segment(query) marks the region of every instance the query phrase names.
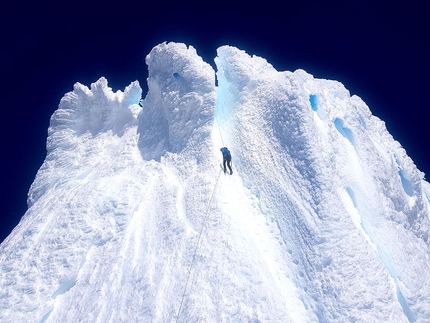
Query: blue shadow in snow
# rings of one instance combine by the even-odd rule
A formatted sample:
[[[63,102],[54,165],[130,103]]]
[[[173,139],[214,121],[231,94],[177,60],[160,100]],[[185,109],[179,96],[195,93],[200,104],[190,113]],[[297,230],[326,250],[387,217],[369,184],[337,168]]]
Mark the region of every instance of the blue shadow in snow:
[[[349,187],[347,187],[345,188],[352,201],[355,208],[357,208],[357,203],[355,197],[354,191]]]
[[[401,168],[399,171],[399,174],[401,178],[402,185],[404,189],[404,190],[408,196],[413,196],[414,194],[414,187],[412,183],[406,178],[403,170]]]
[[[318,111],[318,99],[317,95],[312,94],[309,98],[311,106],[313,111]]]
[[[411,310],[407,302],[399,288],[396,283],[397,294],[398,300],[402,308],[403,312],[407,318],[410,323],[412,323],[416,322],[416,320],[415,316]]]
[[[397,158],[395,158],[398,166],[399,170],[398,172],[401,179],[402,185],[405,192],[408,196],[413,196],[414,194],[414,185],[410,182],[412,181],[408,180],[405,172],[400,162]]]
[[[338,131],[346,138],[350,141],[350,142],[355,148],[355,142],[353,133],[349,128],[345,127],[344,128],[344,123],[342,119],[338,118],[337,117],[334,121],[335,126]]]
[[[54,299],[60,295],[64,294],[65,293],[71,289],[76,283],[76,279],[70,279],[63,282],[58,289],[58,290],[50,297]]]

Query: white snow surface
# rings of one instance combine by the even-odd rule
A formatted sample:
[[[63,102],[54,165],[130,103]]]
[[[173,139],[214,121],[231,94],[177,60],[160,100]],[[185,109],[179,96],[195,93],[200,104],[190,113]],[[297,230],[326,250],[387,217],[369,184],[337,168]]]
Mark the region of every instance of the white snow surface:
[[[65,94],[51,119],[47,142],[47,155],[29,191],[27,211],[18,225],[0,246],[0,323],[100,322],[430,322],[429,200],[430,186],[399,143],[389,134],[383,122],[373,115],[365,103],[337,81],[318,79],[302,70],[279,72],[264,59],[230,46],[219,47],[215,60],[217,71],[201,59],[194,48],[180,43],[163,43],[153,48],[146,58],[149,70],[148,89],[141,108],[138,103],[143,93],[137,80],[121,91],[113,92],[103,77],[89,87],[76,83],[72,92]],[[222,145],[232,152],[234,175],[224,175],[220,168]]]

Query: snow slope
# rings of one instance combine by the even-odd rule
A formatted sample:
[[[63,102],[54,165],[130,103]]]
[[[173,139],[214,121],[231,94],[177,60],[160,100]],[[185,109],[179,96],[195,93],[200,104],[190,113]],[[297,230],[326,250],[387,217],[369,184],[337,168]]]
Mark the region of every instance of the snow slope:
[[[430,186],[401,146],[359,97],[351,96],[341,83],[314,78],[303,70],[278,72],[265,60],[230,46],[220,47],[216,59],[218,87],[215,87],[215,70],[200,58],[193,47],[175,43],[161,43],[148,54],[148,92],[141,107],[137,104],[143,94],[137,81],[132,83],[123,91],[113,92],[103,77],[88,87],[78,83],[62,99],[48,129],[47,156],[29,191],[28,210],[17,227],[0,246],[0,322],[380,322],[430,322],[429,213]],[[219,166],[221,155],[219,148],[225,145],[232,151],[234,175],[223,175]]]

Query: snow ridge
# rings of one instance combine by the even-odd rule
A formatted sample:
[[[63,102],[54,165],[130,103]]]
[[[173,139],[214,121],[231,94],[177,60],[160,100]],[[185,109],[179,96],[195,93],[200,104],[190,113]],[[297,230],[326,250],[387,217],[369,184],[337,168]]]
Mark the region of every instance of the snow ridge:
[[[360,98],[349,93],[340,82],[317,79],[303,70],[279,72],[264,59],[230,46],[219,47],[216,59],[218,87],[215,86],[215,71],[199,57],[194,47],[176,43],[161,43],[148,54],[148,91],[141,108],[138,104],[142,94],[138,81],[132,83],[123,91],[113,92],[103,77],[89,87],[78,83],[62,99],[48,129],[47,156],[29,191],[28,210],[12,233],[0,246],[0,321],[5,322],[399,322],[430,322],[429,214],[430,186],[400,145]],[[232,151],[234,176],[220,174],[220,148],[224,144]],[[189,286],[185,286],[189,272]]]

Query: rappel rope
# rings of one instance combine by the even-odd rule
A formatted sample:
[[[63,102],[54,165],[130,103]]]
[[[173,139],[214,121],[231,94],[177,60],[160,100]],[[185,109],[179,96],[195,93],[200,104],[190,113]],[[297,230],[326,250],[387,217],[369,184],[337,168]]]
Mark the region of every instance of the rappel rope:
[[[209,202],[205,216],[203,222],[198,238],[196,246],[194,252],[192,260],[188,273],[185,286],[177,316],[176,322],[178,322],[181,310],[186,293],[187,288],[192,269],[194,264],[197,252],[200,242],[203,231],[209,214],[210,208],[218,183],[221,174],[221,170],[220,170],[211,196]],[[190,288],[191,293],[191,289],[192,285]]]
[[[221,140],[222,145],[224,146],[222,135],[222,134],[219,122],[216,120],[219,132],[219,133]]]
[[[176,321],[176,323],[178,322],[183,304],[185,298],[186,292],[194,263],[202,235],[203,232],[205,227],[206,222],[208,218],[211,205],[219,180],[222,170],[220,170],[213,190],[211,195],[203,222],[201,228],[196,245],[193,256],[192,261],[189,268],[183,294],[181,300],[180,306],[178,310]],[[223,145],[223,140],[219,123],[217,122],[219,133],[221,140],[221,141]],[[190,294],[191,292],[192,284],[190,288]]]

